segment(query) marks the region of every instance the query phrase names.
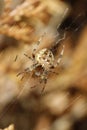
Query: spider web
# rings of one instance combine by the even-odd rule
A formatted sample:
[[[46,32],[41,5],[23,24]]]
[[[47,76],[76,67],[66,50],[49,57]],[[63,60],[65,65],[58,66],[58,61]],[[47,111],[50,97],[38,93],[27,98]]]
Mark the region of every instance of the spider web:
[[[73,26],[74,28],[73,33],[78,32],[80,28],[82,28],[86,22],[86,20],[82,21],[82,22],[78,27],[74,27],[77,20],[81,17],[82,17],[82,14],[79,15],[72,21],[68,27],[67,28],[65,24],[64,26],[64,23],[58,25],[58,30],[57,28],[58,34],[59,34],[58,39],[54,45],[50,48],[53,52],[53,53],[57,50],[58,46],[61,44],[61,40],[62,41],[67,37],[64,37],[64,35],[68,30],[72,30]],[[28,88],[29,81],[27,78],[23,86],[23,87],[17,97],[14,98],[13,101],[10,102],[8,106],[7,108],[6,106],[6,108],[3,112],[2,114],[1,112],[0,119],[1,120],[9,110],[10,109],[14,109],[11,107],[14,107],[16,103],[17,100],[20,99],[21,96],[24,92],[24,88],[25,90],[27,86]],[[67,38],[68,39],[70,36]]]

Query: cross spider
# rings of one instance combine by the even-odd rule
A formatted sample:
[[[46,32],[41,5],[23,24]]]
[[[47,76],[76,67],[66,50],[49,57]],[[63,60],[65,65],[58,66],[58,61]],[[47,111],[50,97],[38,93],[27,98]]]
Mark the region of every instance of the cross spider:
[[[58,60],[56,62],[53,52],[50,50],[52,49],[44,48],[40,50],[41,51],[36,52],[37,49],[34,48],[32,54],[30,58],[27,54],[24,54],[27,58],[33,61],[33,64],[28,68],[27,68],[22,72],[18,73],[17,77],[18,76],[20,75],[20,74],[33,72],[34,76],[39,77],[40,83],[42,83],[43,81],[44,85],[42,91],[43,93],[45,86],[46,82],[47,84],[48,74],[51,73],[59,74],[53,71],[52,70],[58,66],[61,61],[62,57],[64,53],[64,47],[66,46],[62,45],[62,49],[59,56]],[[37,45],[38,45],[40,44],[43,37],[45,33],[44,33],[40,39],[38,40]],[[64,37],[63,40],[65,37],[64,35]]]

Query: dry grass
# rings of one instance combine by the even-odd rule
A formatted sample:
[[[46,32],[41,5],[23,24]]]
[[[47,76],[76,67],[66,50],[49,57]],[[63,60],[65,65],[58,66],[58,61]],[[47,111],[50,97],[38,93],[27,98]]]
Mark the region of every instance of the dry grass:
[[[80,9],[84,13],[86,12],[86,8],[83,6],[85,1],[79,3],[78,1],[71,6],[68,2],[56,0],[25,0],[24,2],[20,1],[18,6],[13,7],[12,4],[14,5],[11,0],[5,0],[5,7],[0,17],[0,107],[0,127],[10,130],[14,128],[12,127],[4,128],[13,123],[15,125],[15,129],[22,130],[45,130],[43,129],[50,130],[81,130],[77,128],[79,127],[74,128],[74,124],[80,120],[83,122],[86,122],[82,120],[87,116],[87,95],[86,97],[87,91],[87,56],[86,52],[87,44],[87,31],[86,18],[84,14],[79,20],[74,21],[76,17],[80,14]],[[24,55],[24,53],[31,55],[33,47],[35,47],[38,40],[45,31],[48,32],[44,38],[41,43],[38,47],[37,51],[45,47],[49,48],[54,45],[57,40],[61,38],[62,34],[65,33],[66,35],[65,39],[60,42],[60,46],[56,46],[58,54],[54,53],[57,58],[61,50],[61,45],[64,44],[65,46],[65,50],[63,58],[61,63],[58,68],[54,69],[60,74],[56,75],[52,73],[48,76],[48,80],[44,91],[41,95],[41,90],[44,84],[39,84],[39,82],[37,78],[30,77],[30,74],[25,75],[24,79],[22,81],[20,80],[21,76],[17,77],[18,72],[20,72],[27,67],[31,66],[31,61],[27,59]],[[68,18],[72,18],[70,22],[77,25],[77,31],[75,31],[74,25],[65,31],[64,29],[67,25],[65,21],[66,15]],[[62,24],[59,30],[59,38],[55,37],[57,31],[57,25]],[[31,88],[31,86],[35,85],[38,84],[35,88]],[[77,10],[75,14],[75,9]],[[64,14],[65,10],[67,12]]]

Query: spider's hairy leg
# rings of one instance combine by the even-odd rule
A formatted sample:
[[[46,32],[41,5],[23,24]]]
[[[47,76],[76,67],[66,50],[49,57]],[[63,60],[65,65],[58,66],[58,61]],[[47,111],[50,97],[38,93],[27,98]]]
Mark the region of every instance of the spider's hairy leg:
[[[49,72],[55,74],[55,75],[59,75],[60,74],[54,71],[49,70]]]
[[[64,54],[64,51],[65,45],[63,45],[62,50],[57,61],[57,65],[58,64],[61,62],[63,54]]]
[[[43,87],[41,91],[41,93],[43,93],[46,86],[47,80],[47,78],[44,78],[44,83]]]
[[[18,73],[17,76],[17,77],[21,75],[22,74],[28,73],[35,69],[35,68],[39,65],[36,63],[32,65],[31,66],[24,69],[24,71]]]
[[[43,93],[47,82],[47,77],[42,78],[44,79],[40,79],[39,83],[40,82],[41,85],[43,82],[43,85],[41,89],[41,93]],[[36,88],[36,85],[32,86],[30,87],[32,88]]]
[[[27,68],[25,69],[24,70],[24,71],[18,73],[17,76],[17,77],[23,74],[23,75],[21,79],[21,80],[24,78],[24,74],[30,72],[30,70],[31,69]]]
[[[56,45],[62,41],[66,38],[66,33],[64,33],[61,38],[58,39],[55,44]]]
[[[56,64],[53,66],[57,67],[60,63],[62,59],[64,53],[65,45],[62,45],[62,51],[61,51],[58,59]]]
[[[48,71],[44,70],[40,78],[40,83],[44,83],[43,84],[41,92],[42,94],[44,90],[47,82],[47,79]]]
[[[24,57],[25,56],[29,59],[33,61],[34,60],[33,57],[31,57],[24,53]]]
[[[35,55],[35,51],[36,53],[37,48],[46,34],[46,32],[44,32],[36,43],[37,46],[33,48],[32,56],[34,57]]]

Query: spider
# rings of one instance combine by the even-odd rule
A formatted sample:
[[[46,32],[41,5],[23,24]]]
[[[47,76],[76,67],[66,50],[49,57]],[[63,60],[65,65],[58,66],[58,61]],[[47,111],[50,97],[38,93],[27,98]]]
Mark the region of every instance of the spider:
[[[60,53],[59,57],[57,61],[56,62],[55,57],[51,49],[45,48],[41,49],[41,50],[37,52],[35,51],[38,49],[34,48],[31,56],[30,58],[27,54],[24,54],[27,58],[33,61],[33,64],[28,68],[24,69],[24,71],[19,73],[18,73],[17,77],[18,76],[24,73],[29,73],[33,72],[34,76],[39,77],[40,83],[44,83],[44,85],[42,89],[42,93],[44,90],[45,86],[47,82],[49,72],[50,73],[52,73],[59,74],[53,71],[53,69],[57,67],[60,63],[63,55],[64,53],[64,47],[66,46],[62,45],[62,49]],[[45,33],[44,33],[38,41],[37,44],[38,45],[40,44],[43,37],[44,37]],[[65,37],[64,35],[64,37],[63,40]]]

